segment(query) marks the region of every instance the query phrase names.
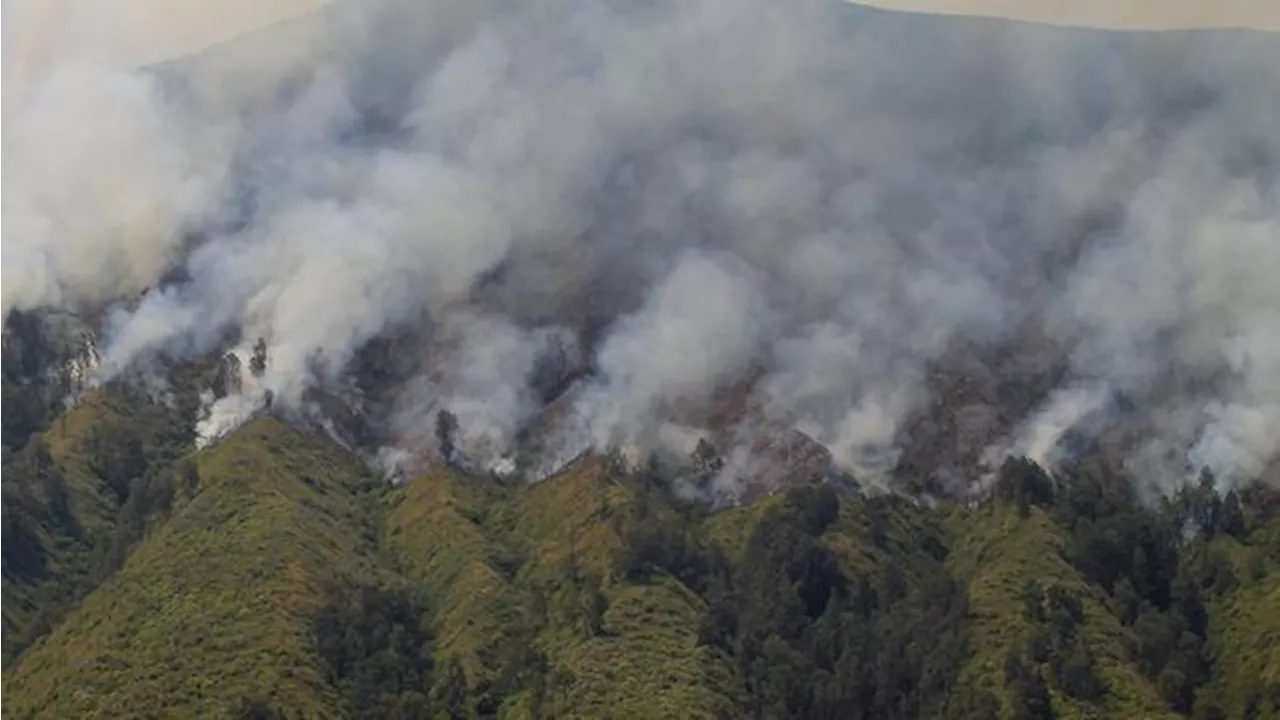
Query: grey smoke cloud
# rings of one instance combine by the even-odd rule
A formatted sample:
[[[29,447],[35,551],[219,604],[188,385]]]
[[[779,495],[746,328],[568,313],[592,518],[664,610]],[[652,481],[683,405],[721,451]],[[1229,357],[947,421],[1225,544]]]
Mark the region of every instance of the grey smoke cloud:
[[[3,311],[48,306],[82,309],[144,290],[180,259],[184,228],[196,226],[218,207],[222,186],[222,132],[199,132],[165,102],[155,79],[145,75],[98,65],[88,59],[70,58],[34,81],[25,93],[5,99],[4,157],[8,175],[3,194]]]
[[[1277,183],[1280,40],[1262,34],[1120,35],[885,14],[835,3],[703,0],[687,3],[536,2],[518,5],[388,1],[327,11],[325,50],[278,71],[274,96],[211,63],[165,68],[165,85],[129,75],[147,90],[107,97],[67,91],[82,106],[124,104],[117,123],[99,129],[41,124],[65,154],[34,154],[18,171],[37,179],[91,165],[84,188],[48,181],[58,203],[88,219],[70,227],[5,233],[5,307],[125,301],[178,265],[180,275],[112,312],[102,353],[104,377],[155,355],[209,352],[230,337],[267,340],[272,360],[260,384],[286,405],[301,403],[308,389],[340,381],[362,346],[386,333],[410,330],[421,337],[423,373],[405,390],[391,426],[404,438],[430,437],[432,410],[447,406],[460,416],[463,450],[489,459],[509,454],[521,427],[544,421],[538,376],[555,335],[590,374],[575,385],[550,454],[562,458],[583,445],[652,445],[689,406],[714,406],[745,376],[751,417],[717,421],[799,428],[827,446],[838,464],[873,478],[892,469],[909,419],[930,405],[930,369],[958,346],[997,347],[1033,324],[1072,360],[1059,400],[1093,386],[1126,393],[1179,422],[1152,422],[1151,438],[1236,481],[1257,474],[1280,453],[1280,378]],[[1046,454],[1067,424],[1048,396],[1009,438],[972,438],[965,442],[1032,442]],[[138,145],[129,163],[94,163],[97,148]],[[17,276],[54,279],[10,296],[10,267]],[[111,200],[106,187],[137,189],[135,208]],[[106,271],[79,272],[95,255]]]
[[[683,255],[669,275],[658,284],[639,312],[622,318],[601,347],[597,361],[599,380],[586,391],[576,410],[587,421],[594,445],[607,447],[633,439],[637,429],[669,413],[671,403],[683,400],[697,400],[749,369],[768,323],[768,309],[751,279],[750,269],[713,256],[691,253]]]

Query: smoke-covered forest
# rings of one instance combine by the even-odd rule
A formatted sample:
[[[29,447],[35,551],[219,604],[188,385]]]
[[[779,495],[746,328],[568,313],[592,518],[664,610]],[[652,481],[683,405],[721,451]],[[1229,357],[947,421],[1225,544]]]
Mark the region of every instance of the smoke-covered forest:
[[[5,712],[14,717],[151,716],[163,710],[180,716],[251,718],[340,717],[437,718],[506,717],[1009,718],[1132,717],[1266,718],[1280,711],[1275,639],[1279,631],[1280,491],[1259,482],[1221,493],[1210,474],[1153,504],[1103,453],[1087,450],[1052,474],[1022,457],[1005,461],[983,498],[962,504],[866,490],[845,479],[801,484],[719,512],[678,488],[712,481],[721,461],[706,444],[684,464],[666,464],[655,454],[639,468],[618,453],[582,456],[553,476],[531,484],[438,461],[423,475],[391,485],[355,455],[321,435],[260,416],[214,447],[192,454],[177,411],[124,386],[95,391],[5,457],[4,474]]]
[[[335,2],[300,18],[154,66],[127,67],[46,33],[36,69],[6,76],[3,259],[3,612],[5,717],[454,718],[1280,718],[1280,131],[1280,38],[1258,31],[1112,32],[896,13],[823,0]]]

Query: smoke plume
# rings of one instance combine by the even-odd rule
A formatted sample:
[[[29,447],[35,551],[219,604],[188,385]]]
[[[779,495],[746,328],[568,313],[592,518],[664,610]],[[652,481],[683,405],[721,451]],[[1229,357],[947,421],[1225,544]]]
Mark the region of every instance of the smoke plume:
[[[1042,344],[1022,352],[1063,358],[1065,372],[996,433],[962,433],[962,453],[1019,452],[1050,459],[1061,436],[1114,392],[1147,409],[1133,464],[1159,486],[1182,482],[1187,468],[1138,462],[1163,447],[1233,483],[1259,476],[1280,453],[1280,130],[1280,37],[1243,31],[1125,34],[888,13],[821,0],[553,1],[522,3],[382,0],[313,14],[326,43],[252,81],[206,58],[134,70],[68,66],[47,76],[4,121],[14,142],[5,194],[4,307],[109,307],[102,344],[101,379],[160,355],[184,357],[225,349],[227,338],[265,339],[271,361],[254,387],[285,407],[303,407],[310,392],[347,382],[361,351],[393,333],[414,336],[415,368],[384,417],[391,457],[430,440],[434,413],[447,408],[459,418],[459,451],[484,464],[514,456],[531,436],[552,465],[586,447],[662,447],[677,426],[733,443],[765,428],[795,428],[827,447],[834,462],[866,481],[884,481],[900,463],[913,422],[949,402],[934,379],[962,347],[1001,377],[1003,352],[1035,327]],[[258,401],[224,398],[209,419],[223,429]]]

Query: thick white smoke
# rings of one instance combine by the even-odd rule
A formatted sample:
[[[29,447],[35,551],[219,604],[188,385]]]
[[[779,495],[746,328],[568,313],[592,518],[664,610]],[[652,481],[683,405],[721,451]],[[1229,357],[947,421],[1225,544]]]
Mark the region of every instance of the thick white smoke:
[[[1110,398],[1109,388],[1099,385],[1082,385],[1063,388],[1054,392],[1041,407],[1037,409],[1008,441],[987,447],[984,451],[983,461],[988,471],[983,480],[983,485],[989,485],[1003,461],[1009,457],[1024,457],[1047,469],[1055,470],[1062,458],[1061,443],[1068,432],[1079,425],[1091,414],[1103,410]]]
[[[599,380],[586,390],[575,409],[590,430],[590,444],[607,448],[634,439],[637,430],[670,413],[671,402],[700,399],[748,369],[760,347],[768,321],[767,308],[750,279],[749,268],[731,268],[722,260],[699,254],[687,254],[679,259],[674,270],[656,286],[643,307],[635,314],[622,318],[602,346],[597,361]]]
[[[280,77],[275,96],[238,88],[239,75],[169,66],[163,87],[139,73],[91,93],[51,90],[25,112],[31,149],[14,168],[25,188],[4,193],[20,222],[5,226],[5,308],[106,303],[154,289],[111,313],[100,364],[105,378],[153,355],[208,353],[230,336],[266,340],[271,361],[260,382],[286,407],[343,378],[365,345],[392,332],[419,336],[421,373],[400,392],[390,425],[407,446],[431,441],[435,412],[447,408],[459,418],[459,450],[485,463],[508,456],[531,427],[552,465],[586,446],[656,446],[677,426],[719,438],[750,437],[732,427],[795,427],[826,446],[837,464],[871,478],[897,467],[915,418],[937,406],[935,375],[958,348],[980,348],[999,378],[1000,349],[1037,327],[1049,353],[1069,356],[1060,394],[1030,398],[1031,416],[1004,423],[1013,434],[962,441],[1050,457],[1060,436],[1093,405],[1091,387],[1124,394],[1150,410],[1148,442],[1219,470],[1230,483],[1257,475],[1280,454],[1280,298],[1273,279],[1280,270],[1280,132],[1280,39],[1260,34],[1122,35],[888,14],[821,0],[652,2],[410,3],[387,0],[327,12],[328,50]],[[67,118],[75,108],[110,119],[99,127]],[[1178,482],[1181,469],[1149,482]]]
[[[124,297],[147,288],[180,259],[185,229],[196,225],[218,206],[223,147],[187,126],[182,117],[167,106],[154,79],[144,74],[103,66],[86,58],[60,63],[35,80],[25,95],[6,98],[3,145],[7,174],[3,196],[3,311],[49,306],[79,309]]]

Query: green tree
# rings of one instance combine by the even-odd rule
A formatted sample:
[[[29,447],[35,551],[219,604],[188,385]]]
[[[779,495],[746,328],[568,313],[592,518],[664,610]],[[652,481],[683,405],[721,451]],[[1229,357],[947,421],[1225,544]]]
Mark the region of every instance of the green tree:
[[[249,365],[250,371],[253,376],[259,378],[264,375],[268,361],[267,348],[264,338],[259,338],[253,347]]]
[[[84,449],[88,468],[102,480],[122,503],[127,496],[131,482],[146,471],[148,461],[141,440],[135,432],[122,421],[106,421],[94,425],[89,432]]]
[[[1022,517],[1027,517],[1031,505],[1051,506],[1054,500],[1055,490],[1053,481],[1036,463],[1026,458],[1007,458],[998,471],[995,489],[995,496],[1006,503],[1016,504]]]
[[[314,628],[316,647],[327,668],[330,682],[342,692],[352,707],[371,717],[398,717],[397,713],[418,706],[421,697],[432,685],[432,665],[430,650],[430,635],[420,622],[425,610],[406,590],[363,586],[350,590],[338,587],[331,588],[329,601],[316,618]]]
[[[1015,720],[1052,720],[1055,716],[1053,712],[1048,689],[1038,668],[1025,662],[1021,654],[1015,650],[1006,655],[1004,673]]]
[[[1232,489],[1223,497],[1216,520],[1216,532],[1239,539],[1244,537],[1246,529],[1245,519],[1239,496],[1236,490]]]
[[[1096,674],[1094,657],[1083,637],[1077,635],[1066,649],[1060,650],[1052,665],[1059,686],[1067,696],[1088,701],[1095,701],[1105,693],[1106,688]]]

